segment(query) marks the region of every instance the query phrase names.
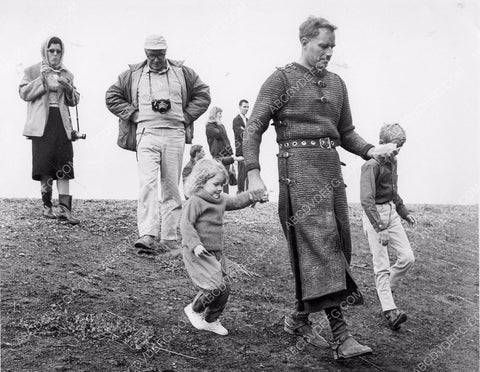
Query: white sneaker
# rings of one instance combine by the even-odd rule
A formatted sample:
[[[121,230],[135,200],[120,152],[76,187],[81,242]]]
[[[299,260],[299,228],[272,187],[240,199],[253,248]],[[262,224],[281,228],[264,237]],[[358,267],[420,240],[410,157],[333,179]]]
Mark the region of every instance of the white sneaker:
[[[202,313],[195,312],[193,309],[193,304],[191,303],[185,307],[184,311],[188,318],[190,322],[195,328],[200,330],[204,329],[206,323],[203,317]]]
[[[217,320],[211,323],[204,321],[204,325],[203,330],[210,331],[223,336],[228,335],[228,330],[224,327],[223,326],[218,319]]]

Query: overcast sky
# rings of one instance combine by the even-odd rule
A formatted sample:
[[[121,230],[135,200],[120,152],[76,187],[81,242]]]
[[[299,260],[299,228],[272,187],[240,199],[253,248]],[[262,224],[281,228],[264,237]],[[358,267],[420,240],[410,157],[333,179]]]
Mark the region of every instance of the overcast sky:
[[[26,67],[40,61],[40,46],[49,34],[59,36],[66,45],[64,63],[73,73],[82,99],[79,106],[81,131],[87,133],[87,140],[74,142],[75,179],[70,188],[75,198],[137,199],[138,183],[135,154],[116,147],[117,119],[105,108],[104,93],[128,65],[144,60],[143,43],[148,33],[164,34],[169,45],[167,57],[184,60],[210,86],[213,105],[223,107],[223,118],[233,144],[232,118],[237,115],[239,99],[247,98],[252,109],[261,84],[276,68],[299,59],[298,25],[310,15],[324,16],[337,26],[336,45],[329,69],[342,77],[347,84],[354,121],[359,134],[376,145],[381,124],[386,121],[399,121],[407,132],[407,142],[399,157],[399,192],[407,203],[477,203],[479,173],[478,152],[480,37],[479,7],[474,0],[320,1],[233,1],[221,0],[183,1],[3,0],[0,21],[2,44],[0,63],[2,122],[0,127],[1,173],[0,197],[40,197],[39,183],[31,179],[31,143],[22,136],[27,104],[18,97],[18,85]],[[262,175],[275,200],[278,187],[274,130],[272,126],[264,136],[261,151]],[[343,171],[350,202],[359,202],[359,171],[364,160],[339,149],[343,161],[347,164]],[[195,123],[195,142],[207,146],[205,134],[206,114]]]

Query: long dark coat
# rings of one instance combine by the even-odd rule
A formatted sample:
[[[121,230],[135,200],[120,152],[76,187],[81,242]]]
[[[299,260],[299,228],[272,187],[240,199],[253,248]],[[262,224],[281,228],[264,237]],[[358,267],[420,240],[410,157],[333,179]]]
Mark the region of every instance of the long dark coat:
[[[277,141],[281,146],[278,154],[279,188],[279,217],[289,248],[291,264],[295,279],[297,310],[313,312],[339,304],[351,294],[356,303],[362,302],[362,297],[349,270],[351,255],[351,243],[347,201],[338,152],[333,148],[322,148],[317,145],[311,145],[311,141],[327,137],[336,144],[355,154],[365,157],[371,146],[355,132],[352,123],[347,91],[344,83],[338,75],[325,71],[320,77],[298,64],[291,64],[274,72],[262,86],[245,131],[243,147],[247,171],[259,167],[259,147],[262,135],[273,119],[277,135]],[[282,146],[285,142],[289,143],[288,147]]]
[[[224,125],[216,122],[208,122],[206,125],[206,134],[210,152],[213,158],[220,158],[227,157],[233,155],[233,150],[231,145]]]

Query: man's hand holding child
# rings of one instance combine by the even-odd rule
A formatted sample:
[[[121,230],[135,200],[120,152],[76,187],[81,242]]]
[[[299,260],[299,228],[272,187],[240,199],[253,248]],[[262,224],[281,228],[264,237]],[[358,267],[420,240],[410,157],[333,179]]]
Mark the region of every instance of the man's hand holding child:
[[[250,200],[255,203],[257,202],[261,202],[262,203],[268,201],[268,196],[266,196],[265,190],[259,189],[256,190],[248,191],[249,193]]]

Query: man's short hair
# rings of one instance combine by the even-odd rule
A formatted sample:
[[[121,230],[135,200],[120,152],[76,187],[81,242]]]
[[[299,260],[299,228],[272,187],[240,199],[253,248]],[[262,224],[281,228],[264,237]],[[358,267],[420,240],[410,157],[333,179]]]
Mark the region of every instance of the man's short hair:
[[[190,149],[190,156],[193,160],[197,154],[198,153],[203,149],[202,145],[194,144],[196,145],[192,145]]]
[[[239,102],[239,106],[242,106],[243,102],[244,103],[248,104],[249,102],[245,99],[241,99]]]
[[[337,29],[337,27],[324,18],[319,17],[310,16],[307,20],[302,23],[299,28],[299,39],[301,42],[302,38],[306,38],[309,40],[318,36],[320,28],[326,28],[333,32]]]
[[[401,147],[406,140],[406,133],[404,129],[397,123],[385,123],[381,128],[379,138],[381,144],[394,143],[398,143]]]

